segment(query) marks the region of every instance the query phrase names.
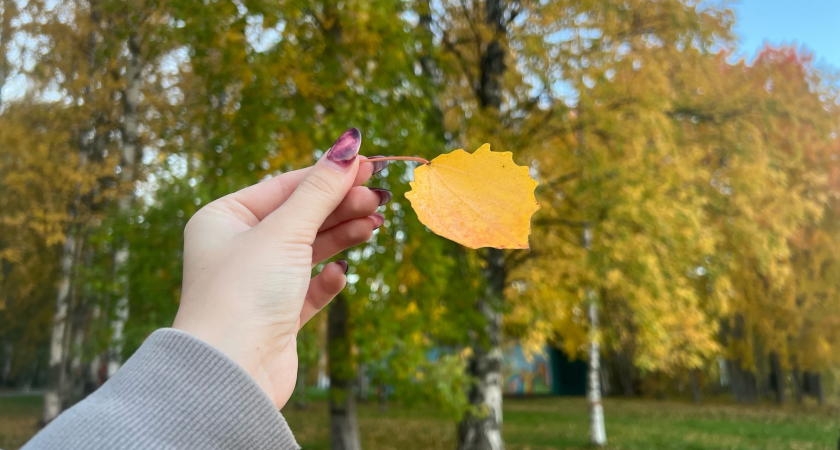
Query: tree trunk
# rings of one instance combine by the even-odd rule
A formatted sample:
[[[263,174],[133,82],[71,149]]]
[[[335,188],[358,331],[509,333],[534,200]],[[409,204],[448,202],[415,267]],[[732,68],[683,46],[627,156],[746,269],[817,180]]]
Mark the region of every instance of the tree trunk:
[[[294,395],[295,397],[295,407],[298,409],[306,409],[307,405],[306,398],[306,368],[303,364],[299,364],[297,372],[297,376]]]
[[[591,288],[586,291],[586,300],[587,318],[589,322],[588,342],[587,398],[589,405],[590,444],[596,447],[604,447],[607,442],[600,385],[598,375],[600,371],[600,346],[598,338],[598,306],[595,292]],[[587,252],[591,251],[593,239],[593,232],[588,222],[582,231],[582,245]],[[578,136],[579,145],[583,148],[583,141],[582,136]]]
[[[727,359],[726,362],[727,371],[729,375],[729,381],[733,396],[736,402],[741,403],[745,401],[743,382],[742,375],[740,368],[740,362],[737,360],[731,360]]]
[[[47,387],[44,394],[44,405],[42,419],[43,424],[49,423],[59,415],[62,409],[62,396],[65,384],[65,373],[64,366],[67,356],[65,350],[65,338],[73,270],[75,258],[77,239],[75,226],[67,234],[65,242],[62,248],[62,254],[60,262],[60,273],[59,284],[56,296],[55,310],[53,316],[49,358]],[[70,217],[75,218],[75,210]],[[78,201],[78,196],[74,203]]]
[[[31,389],[37,375],[39,368],[39,362],[38,351],[36,351],[36,356],[33,360],[29,372],[24,376],[24,380],[20,387],[23,392],[29,392]]]
[[[728,361],[728,366],[730,373],[730,378],[733,395],[736,401],[740,403],[747,403],[754,402],[757,398],[756,381],[754,373],[741,367],[741,359],[732,361]]]
[[[702,399],[701,395],[699,375],[700,369],[690,369],[689,374],[690,383],[692,394],[692,398],[695,403],[701,403]]]
[[[87,336],[88,300],[91,293],[90,285],[86,283],[82,285],[77,271],[74,276],[75,282],[72,291],[72,301],[70,327],[67,333],[66,351],[69,359],[65,400],[69,405],[83,395],[85,377],[82,357],[84,343]],[[85,249],[80,243],[77,254],[77,267],[90,268],[93,260],[93,250],[89,244]],[[86,235],[82,242],[87,242]]]
[[[96,391],[101,385],[103,381],[103,366],[102,362],[103,360],[102,355],[98,354],[97,353],[89,363],[85,365],[84,376],[84,380],[82,392],[82,397],[85,397]]]
[[[97,390],[103,381],[101,374],[103,370],[103,353],[98,351],[86,366],[84,373],[85,380],[83,386],[83,398]],[[90,319],[90,325],[92,328],[91,334],[95,334],[100,325],[101,307],[96,301],[91,308]]]
[[[0,364],[0,386],[5,386],[9,380],[9,377],[11,372],[13,357],[13,350],[14,348],[12,342],[4,342],[2,348],[2,364]]]
[[[358,369],[358,388],[357,397],[360,402],[367,402],[369,398],[370,388],[370,378],[368,370],[368,366],[365,364],[359,364]]]
[[[798,364],[795,364],[791,373],[792,377],[792,385],[793,383],[795,402],[800,405],[803,401],[803,384],[801,375],[800,370]]]
[[[779,356],[777,352],[771,352],[770,355],[771,377],[772,377],[771,384],[775,392],[776,400],[778,404],[784,404],[786,400],[785,385],[784,374],[781,365]]]
[[[126,69],[126,88],[123,94],[123,116],[122,133],[123,137],[122,158],[119,175],[122,186],[128,185],[130,190],[118,200],[119,216],[125,218],[133,206],[135,197],[134,191],[135,167],[138,154],[139,114],[142,63],[140,51],[141,41],[137,35],[133,34],[128,37],[129,60]],[[111,324],[111,341],[107,377],[112,377],[121,366],[125,324],[129,316],[129,282],[127,273],[130,248],[128,238],[124,235],[118,237],[114,259],[115,279],[119,294],[115,307],[115,317]]]
[[[388,396],[387,385],[384,383],[380,383],[378,392],[379,402],[379,412],[387,412],[387,400]]]
[[[82,357],[82,351],[86,335],[85,324],[87,305],[80,302],[73,315],[73,337],[71,342],[70,361],[69,371],[73,386],[74,393],[79,394],[83,393],[84,371]]]
[[[328,351],[324,351],[319,355],[318,364],[317,387],[320,389],[329,389],[329,377],[327,372],[328,358]]]
[[[776,397],[776,393],[772,391],[769,385],[769,379],[768,368],[770,364],[767,360],[767,354],[762,340],[757,338],[753,332],[752,346],[754,367],[753,374],[755,389],[755,400],[761,398],[768,399]]]
[[[600,373],[600,388],[602,395],[607,396],[612,395],[611,376],[607,366],[601,364]]]
[[[502,435],[502,383],[501,310],[507,274],[504,253],[497,249],[489,249],[485,254],[487,287],[484,298],[477,300],[476,308],[484,316],[486,323],[483,338],[473,346],[473,355],[468,363],[467,372],[474,379],[467,400],[480,413],[476,414],[467,413],[459,424],[458,450],[504,450]],[[505,52],[498,37],[506,34],[503,0],[485,0],[485,21],[495,32],[480,55],[479,82],[476,94],[483,110],[498,112],[502,103],[502,83],[505,70]]]
[[[329,391],[331,450],[361,450],[356,411],[355,398],[352,391],[354,381],[349,328],[349,314],[347,302],[343,295],[339,294],[331,303],[328,314],[328,343],[330,386]]]
[[[825,399],[823,387],[821,374],[818,372],[809,372],[809,385],[811,394],[815,397],[820,405],[825,405]]]
[[[736,358],[727,360],[727,366],[730,376],[730,383],[735,401],[741,403],[746,403],[756,401],[758,393],[755,374],[750,370],[743,369],[743,360],[740,355]],[[745,326],[743,316],[737,313],[734,319],[734,325],[731,330],[731,339],[735,342],[739,342],[745,340]],[[722,342],[726,345],[729,338],[728,334],[729,328],[728,324],[724,322],[721,328]]]
[[[751,403],[756,401],[758,397],[757,384],[755,373],[753,371],[741,369],[744,382],[745,391],[745,401]]]
[[[475,380],[468,395],[468,401],[479,414],[467,413],[459,425],[458,440],[458,450],[502,450],[504,446],[501,433],[502,419],[502,376],[501,323],[501,305],[506,276],[503,252],[497,249],[489,249],[486,254],[486,277],[488,281],[485,297],[477,302],[477,308],[486,320],[484,340],[473,345],[473,354],[468,363],[467,372]]]
[[[616,358],[618,369],[618,375],[622,390],[624,396],[629,398],[635,396],[635,392],[633,382],[633,371],[632,363],[629,356],[624,352],[619,352],[616,354]]]
[[[599,379],[600,363],[600,347],[597,336],[598,330],[598,314],[597,305],[594,292],[590,291],[588,294],[587,316],[590,323],[589,335],[587,389],[587,397],[589,405],[590,421],[590,442],[593,446],[600,447],[605,446],[607,441],[606,436],[604,418]]]

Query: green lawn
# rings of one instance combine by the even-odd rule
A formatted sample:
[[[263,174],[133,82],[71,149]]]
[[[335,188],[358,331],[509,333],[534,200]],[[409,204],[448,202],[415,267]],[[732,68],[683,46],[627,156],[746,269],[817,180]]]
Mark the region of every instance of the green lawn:
[[[681,450],[714,450],[835,449],[840,429],[840,411],[831,407],[780,407],[770,404],[742,406],[721,403],[700,405],[668,401],[607,399],[605,403],[607,431],[611,449],[634,450],[666,449]],[[508,450],[587,449],[587,417],[585,400],[581,398],[543,398],[539,399],[505,399],[504,435]],[[407,409],[393,406],[385,413],[379,412],[375,404],[359,406],[359,420],[364,448],[396,450],[455,449],[455,427],[450,421],[438,418],[434,410],[427,408]],[[40,397],[0,398],[0,449],[8,450],[18,448],[35,431],[40,407]],[[284,412],[300,444],[307,450],[329,449],[327,412],[325,402],[313,402],[307,410],[300,411],[289,407]]]

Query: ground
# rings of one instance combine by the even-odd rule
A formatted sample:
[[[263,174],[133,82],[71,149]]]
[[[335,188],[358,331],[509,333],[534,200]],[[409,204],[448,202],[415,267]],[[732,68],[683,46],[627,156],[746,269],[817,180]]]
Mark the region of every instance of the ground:
[[[840,411],[837,407],[795,406],[778,407],[769,403],[751,406],[734,405],[723,402],[700,405],[675,401],[607,399],[604,403],[610,449],[617,450],[758,450],[805,449],[834,450],[840,432]],[[504,413],[504,435],[508,450],[544,450],[553,449],[574,450],[588,448],[586,402],[581,398],[539,398],[535,399],[506,399]],[[359,409],[359,420],[364,450],[400,450],[455,449],[455,427],[450,420],[439,418],[434,409],[418,407],[408,409],[391,404],[387,412],[380,412],[375,404],[362,404]],[[41,404],[40,397],[0,398],[0,449],[9,450],[18,448],[35,432]],[[329,450],[327,408],[323,401],[315,401],[303,412],[290,407],[283,411],[300,444],[307,450]]]

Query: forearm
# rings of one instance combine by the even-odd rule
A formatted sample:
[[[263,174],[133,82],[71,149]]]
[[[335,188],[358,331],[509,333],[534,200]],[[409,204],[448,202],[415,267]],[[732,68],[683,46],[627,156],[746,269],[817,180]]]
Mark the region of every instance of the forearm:
[[[93,394],[61,415],[24,446],[24,450],[109,448],[128,449],[166,448],[171,449],[299,449],[290,430],[270,399],[244,370],[216,349],[184,332],[164,328],[153,333],[116,375]]]

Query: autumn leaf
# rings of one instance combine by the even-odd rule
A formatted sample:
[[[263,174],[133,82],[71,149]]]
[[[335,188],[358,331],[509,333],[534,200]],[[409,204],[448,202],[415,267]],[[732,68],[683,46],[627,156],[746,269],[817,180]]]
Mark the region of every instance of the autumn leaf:
[[[410,183],[412,190],[406,194],[421,222],[437,234],[474,249],[485,247],[520,249],[529,248],[530,216],[540,208],[533,193],[538,183],[530,177],[528,167],[515,165],[510,152],[491,152],[489,144],[484,144],[475,153],[470,154],[460,149],[433,159],[430,163],[419,167],[414,172],[415,181]]]

